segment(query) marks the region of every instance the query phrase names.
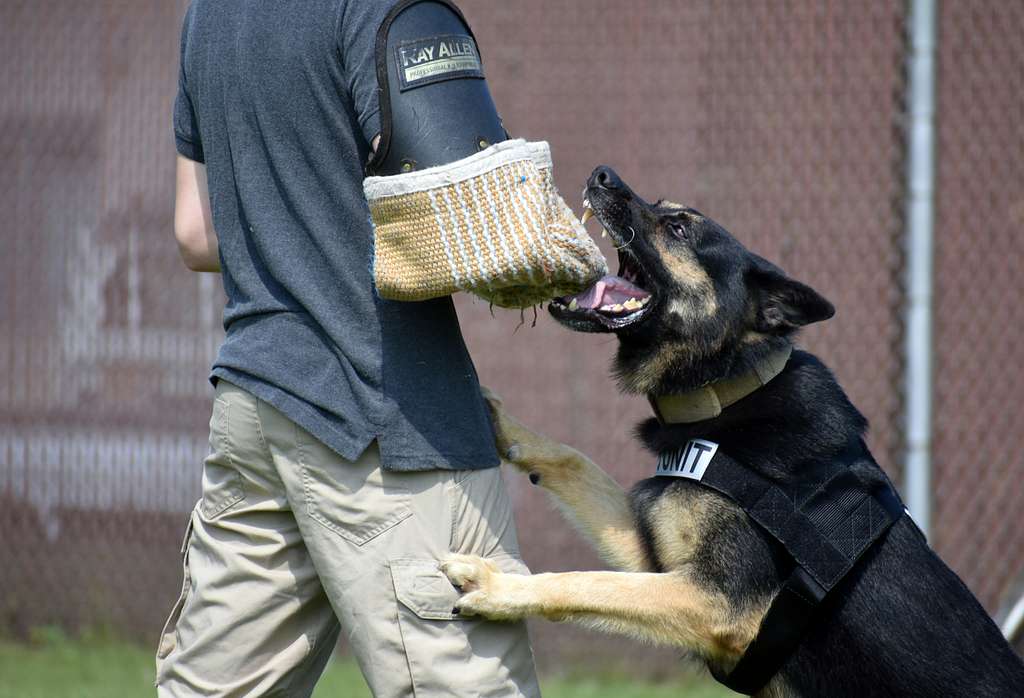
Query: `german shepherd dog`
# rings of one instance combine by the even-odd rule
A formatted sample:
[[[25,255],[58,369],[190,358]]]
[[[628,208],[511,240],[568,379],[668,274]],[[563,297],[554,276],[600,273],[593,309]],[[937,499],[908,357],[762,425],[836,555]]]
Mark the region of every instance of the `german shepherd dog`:
[[[455,555],[442,569],[461,593],[457,608],[463,614],[510,620],[532,616],[575,621],[601,630],[681,648],[720,676],[729,672],[758,633],[764,614],[794,565],[782,546],[730,499],[691,480],[656,476],[637,483],[629,494],[582,453],[533,432],[502,410],[500,400],[490,397],[500,453],[553,496],[614,571],[505,575],[486,559]],[[649,396],[679,395],[746,374],[771,355],[791,348],[797,328],[833,316],[833,306],[818,293],[746,249],[724,228],[695,210],[667,202],[645,203],[608,167],[598,167],[588,180],[584,206],[602,223],[619,248],[620,276],[606,277],[580,296],[552,300],[548,310],[560,323],[575,331],[616,333],[620,343],[613,367],[623,391]],[[901,516],[865,554],[826,599],[802,641],[758,696],[848,696],[991,697],[1024,696],[1024,665],[967,587],[932,551],[908,516]],[[776,482],[796,483],[807,463],[836,456],[851,440],[861,443],[867,426],[829,370],[812,354],[794,349],[780,374],[716,414],[675,424],[651,419],[638,426],[639,439],[656,455],[697,438],[712,440],[747,467]],[[863,479],[888,482],[874,461],[857,466]]]

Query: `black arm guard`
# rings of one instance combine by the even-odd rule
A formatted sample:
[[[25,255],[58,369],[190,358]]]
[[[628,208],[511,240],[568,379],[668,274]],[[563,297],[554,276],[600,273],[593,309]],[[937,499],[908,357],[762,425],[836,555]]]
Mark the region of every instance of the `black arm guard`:
[[[376,49],[377,70],[382,133],[378,147],[367,167],[368,175],[391,175],[446,164],[464,158],[508,138],[484,78],[480,55],[470,28],[458,8],[448,0],[400,0],[388,14],[378,30]]]

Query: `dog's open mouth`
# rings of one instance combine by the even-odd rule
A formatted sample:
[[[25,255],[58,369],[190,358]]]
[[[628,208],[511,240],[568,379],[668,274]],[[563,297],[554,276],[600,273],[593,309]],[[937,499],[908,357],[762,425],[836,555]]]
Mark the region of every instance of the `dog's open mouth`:
[[[604,276],[589,288],[576,295],[558,298],[551,300],[551,311],[558,317],[565,319],[577,318],[595,320],[608,329],[619,329],[635,323],[646,315],[654,295],[643,287],[647,282],[642,266],[629,246],[636,234],[631,231],[625,235],[609,226],[589,205],[585,199],[583,216],[581,222],[585,224],[591,217],[597,218],[616,244],[620,265],[618,275]]]

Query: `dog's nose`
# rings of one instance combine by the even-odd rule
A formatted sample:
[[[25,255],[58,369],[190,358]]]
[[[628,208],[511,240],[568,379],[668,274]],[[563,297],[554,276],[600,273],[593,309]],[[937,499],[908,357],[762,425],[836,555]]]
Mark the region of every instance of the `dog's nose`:
[[[605,189],[618,189],[622,187],[622,181],[614,171],[609,167],[603,165],[596,168],[588,181],[588,185]]]

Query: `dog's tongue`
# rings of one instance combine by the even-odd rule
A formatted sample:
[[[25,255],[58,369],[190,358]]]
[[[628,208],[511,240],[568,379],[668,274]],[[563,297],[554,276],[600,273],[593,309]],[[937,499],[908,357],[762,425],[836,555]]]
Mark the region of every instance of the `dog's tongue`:
[[[622,305],[630,299],[641,300],[650,294],[634,284],[620,277],[608,275],[600,279],[592,286],[578,295],[570,297],[582,308],[596,309],[610,305]]]

